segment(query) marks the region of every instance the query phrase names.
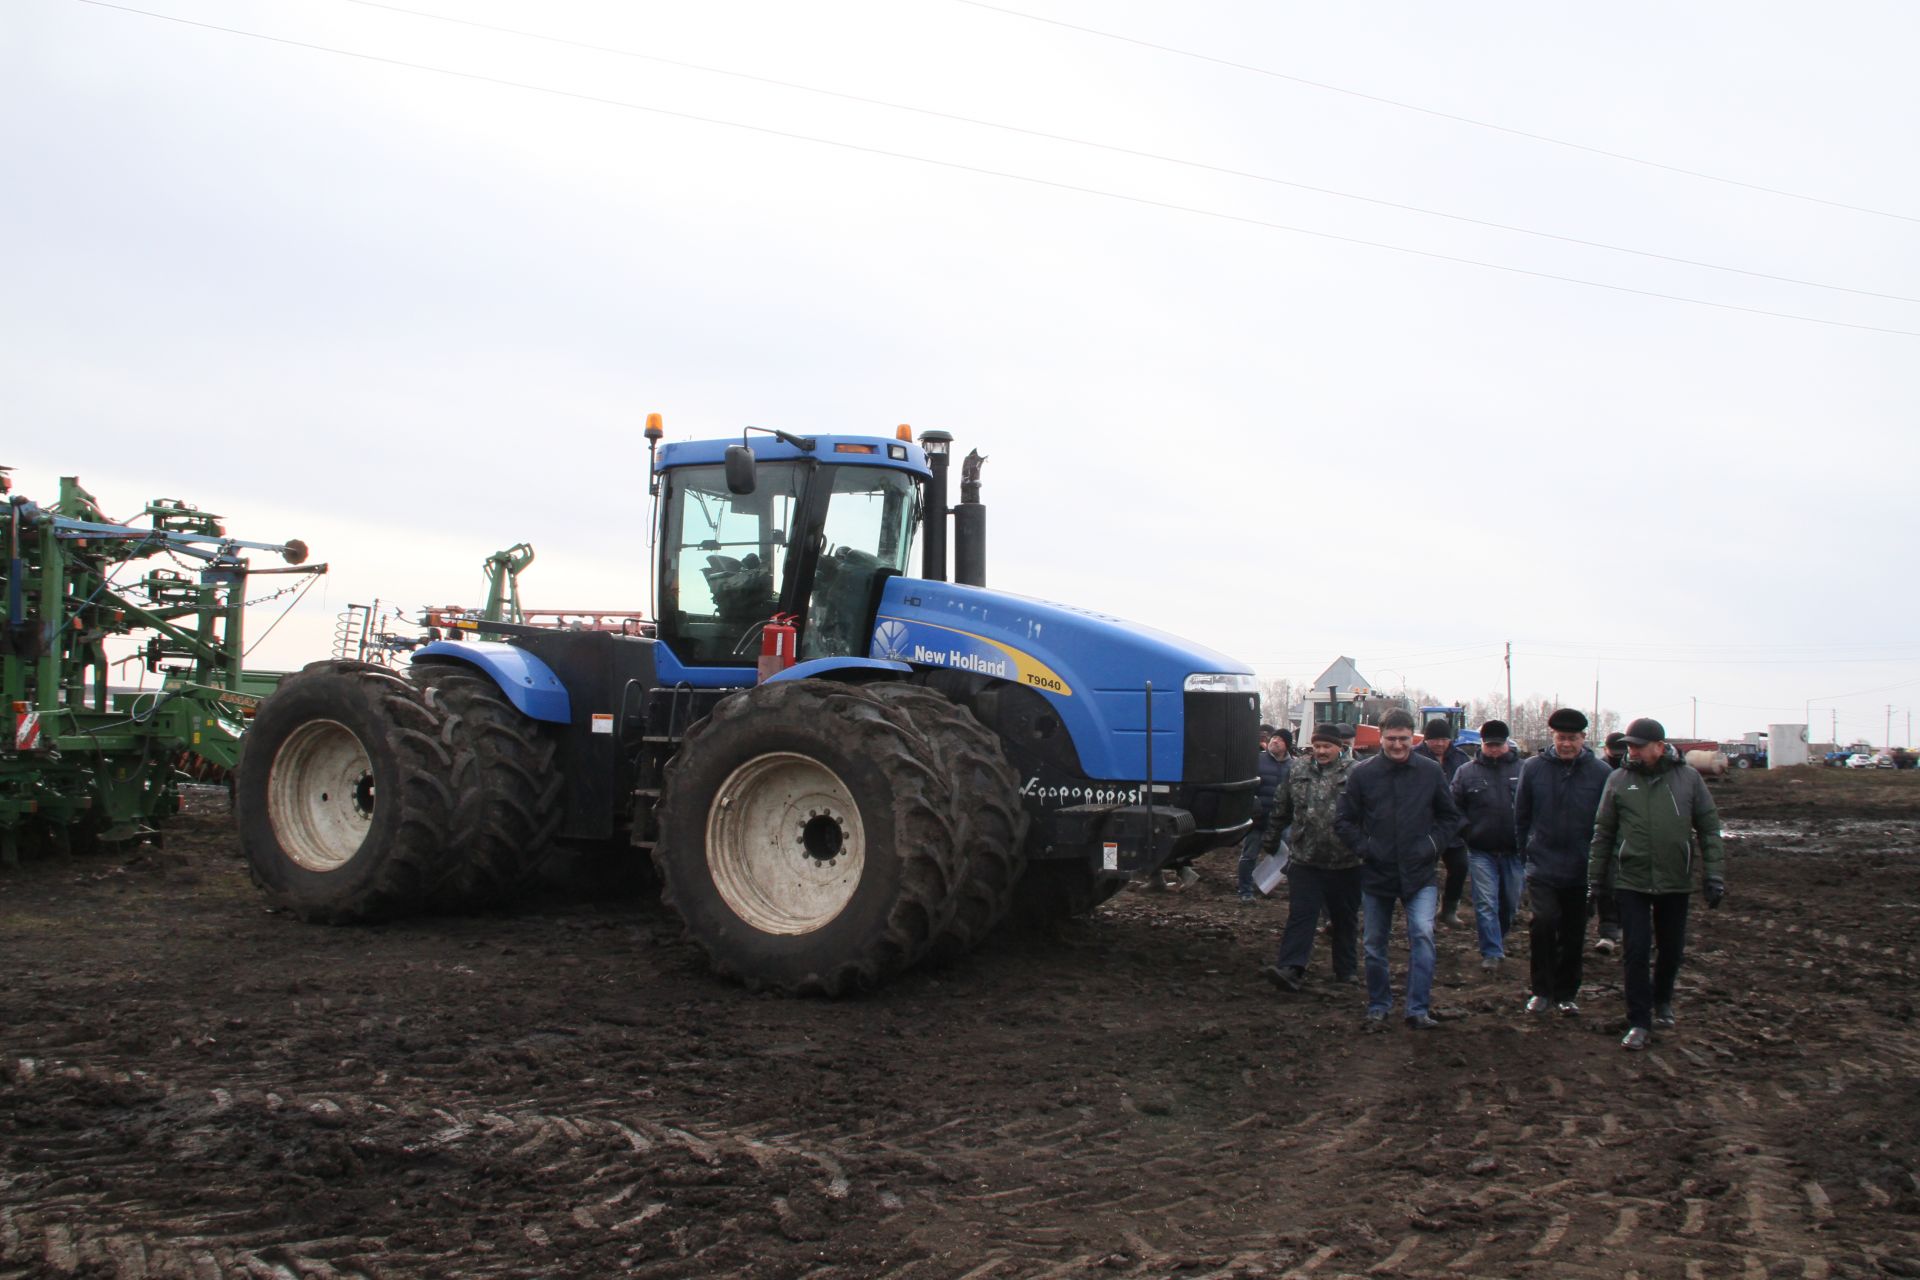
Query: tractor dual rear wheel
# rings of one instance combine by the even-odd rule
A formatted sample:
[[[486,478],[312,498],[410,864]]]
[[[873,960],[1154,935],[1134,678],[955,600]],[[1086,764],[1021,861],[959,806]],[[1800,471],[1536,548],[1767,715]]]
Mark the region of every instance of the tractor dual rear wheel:
[[[923,957],[954,916],[966,863],[954,828],[952,786],[934,765],[934,752],[923,733],[867,687],[797,679],[761,685],[730,696],[691,729],[667,769],[656,858],[665,897],[718,972],[757,989],[830,996],[871,987]]]
[[[343,923],[380,919],[442,905],[450,856],[470,839],[468,824],[458,799],[474,766],[472,753],[461,743],[457,718],[431,705],[411,683],[388,670],[360,662],[314,663],[288,679],[262,704],[246,736],[234,789],[242,844],[253,878],[273,902],[312,922]]]
[[[458,720],[459,739],[474,753],[474,767],[465,775],[466,787],[454,800],[472,823],[472,838],[464,848],[453,851],[446,871],[448,895],[462,905],[487,905],[528,882],[551,852],[563,818],[562,799],[563,781],[555,764],[556,742],[549,728],[521,713],[493,681],[462,662],[416,663],[410,670],[412,682],[424,691],[428,702]]]

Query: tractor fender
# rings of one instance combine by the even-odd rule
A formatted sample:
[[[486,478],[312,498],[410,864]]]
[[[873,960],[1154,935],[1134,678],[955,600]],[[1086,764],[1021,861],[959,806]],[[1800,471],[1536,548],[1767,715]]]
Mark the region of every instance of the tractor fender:
[[[836,657],[810,660],[785,669],[769,677],[766,683],[813,678],[844,679],[851,675],[883,673],[889,675],[911,675],[913,668],[901,662],[854,657]]]
[[[413,662],[460,662],[475,668],[493,680],[513,706],[531,719],[565,725],[572,722],[569,692],[549,666],[534,654],[511,644],[494,641],[429,642],[414,652]]]

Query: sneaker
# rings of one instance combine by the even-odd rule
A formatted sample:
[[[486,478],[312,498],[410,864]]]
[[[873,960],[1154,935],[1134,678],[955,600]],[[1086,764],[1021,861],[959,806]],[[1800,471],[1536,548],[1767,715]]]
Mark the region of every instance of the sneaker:
[[[1577,1001],[1569,1000],[1558,1002],[1557,1008],[1559,1013],[1564,1017],[1579,1017],[1580,1011]]]
[[[1446,924],[1452,927],[1461,927],[1465,923],[1460,906],[1457,905],[1450,910],[1444,913],[1443,918]]]
[[[1672,1029],[1676,1024],[1676,1019],[1671,1003],[1659,1003],[1654,1006],[1653,1023],[1654,1027],[1660,1029]]]
[[[1367,1033],[1378,1033],[1386,1031],[1388,1014],[1383,1011],[1369,1011],[1366,1015],[1362,1025],[1362,1030]]]
[[[1600,937],[1595,944],[1595,949],[1598,953],[1610,955],[1614,953],[1617,945],[1612,938]]]
[[[1243,891],[1238,894],[1238,900],[1241,905],[1253,905],[1256,900],[1253,893]]]
[[[1650,1033],[1646,1028],[1634,1027],[1626,1033],[1621,1042],[1623,1048],[1629,1051],[1641,1051],[1647,1049],[1650,1039]]]
[[[1343,985],[1359,985],[1361,981],[1361,976],[1357,972],[1344,975],[1334,975],[1333,981],[1338,984]]]
[[[1494,956],[1487,956],[1482,958],[1480,969],[1485,973],[1496,973],[1500,970],[1502,963],[1502,957]]]
[[[1543,1015],[1549,1011],[1550,1003],[1546,997],[1537,995],[1529,998],[1525,1006],[1525,1011],[1530,1014]]]
[[[1302,989],[1304,973],[1303,969],[1293,966],[1283,968],[1276,966],[1267,966],[1261,970],[1264,977],[1277,988],[1290,992],[1297,992]]]
[[[1416,1015],[1406,1017],[1406,1024],[1410,1030],[1420,1031],[1436,1029],[1440,1026],[1439,1022],[1429,1014],[1424,1013]]]

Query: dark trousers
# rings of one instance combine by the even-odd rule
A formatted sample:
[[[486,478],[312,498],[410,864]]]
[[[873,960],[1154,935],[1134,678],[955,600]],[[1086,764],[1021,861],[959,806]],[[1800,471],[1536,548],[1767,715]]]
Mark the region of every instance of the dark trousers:
[[[1648,894],[1621,888],[1616,895],[1623,937],[1625,995],[1630,1026],[1651,1029],[1653,1006],[1670,1003],[1683,957],[1689,901],[1689,893]]]
[[[1599,938],[1620,941],[1622,933],[1620,904],[1614,895],[1603,892],[1597,898],[1598,934]]]
[[[1329,870],[1291,861],[1288,868],[1289,908],[1276,962],[1277,967],[1307,969],[1317,928],[1323,908],[1330,917],[1332,965],[1336,978],[1345,979],[1357,973],[1357,922],[1361,903],[1362,868]]]
[[[1562,888],[1528,880],[1528,891],[1532,914],[1530,928],[1532,993],[1556,1002],[1575,1001],[1582,979],[1582,965],[1588,913],[1585,888],[1578,886]]]
[[[1468,849],[1463,845],[1456,845],[1443,852],[1442,861],[1445,872],[1445,878],[1440,907],[1440,914],[1443,919],[1449,919],[1462,900],[1464,894],[1471,882],[1469,867]]]

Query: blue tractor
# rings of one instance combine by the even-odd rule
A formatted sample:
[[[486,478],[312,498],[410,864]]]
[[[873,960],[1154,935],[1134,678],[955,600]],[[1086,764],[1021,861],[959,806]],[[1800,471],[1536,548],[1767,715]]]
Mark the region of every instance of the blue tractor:
[[[657,871],[663,894],[719,972],[759,989],[832,994],[869,987],[919,961],[963,954],[1011,913],[1038,920],[1088,911],[1138,873],[1182,865],[1245,834],[1255,806],[1258,705],[1252,670],[1202,647],[1103,614],[984,588],[985,526],[976,453],[963,468],[960,502],[948,508],[949,435],[807,436],[750,430],[739,439],[665,444],[650,418],[658,600],[648,635],[464,622],[471,635],[424,644],[405,675],[366,663],[320,662],[286,680],[259,710],[245,740],[235,791],[242,840],[254,877],[273,901],[312,921],[347,922],[496,901],[513,892],[554,848],[587,849]],[[916,534],[924,554],[920,576],[909,576]],[[947,579],[950,516],[955,580]]]

